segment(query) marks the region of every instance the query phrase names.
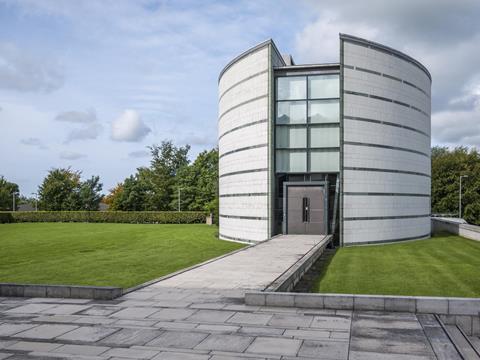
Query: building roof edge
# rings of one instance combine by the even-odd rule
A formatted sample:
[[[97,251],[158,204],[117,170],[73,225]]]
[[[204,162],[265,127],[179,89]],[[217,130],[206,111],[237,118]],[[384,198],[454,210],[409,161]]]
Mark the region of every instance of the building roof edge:
[[[270,38],[256,45],[237,56],[233,59],[223,68],[219,74],[218,81],[219,82],[223,75],[230,67],[243,58],[248,55],[266,46],[271,45],[274,50],[285,66],[286,64],[273,40],[273,39]]]
[[[372,41],[351,35],[340,33],[339,35],[341,40],[349,40],[353,42],[362,43],[362,44],[371,46],[393,54],[407,61],[412,63],[422,70],[429,78],[431,82],[432,80],[431,75],[427,68],[420,62],[412,57],[400,51],[385,45]]]

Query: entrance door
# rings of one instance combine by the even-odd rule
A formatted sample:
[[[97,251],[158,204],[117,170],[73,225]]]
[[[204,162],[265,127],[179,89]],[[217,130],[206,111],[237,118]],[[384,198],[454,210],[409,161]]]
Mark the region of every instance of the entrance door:
[[[325,223],[324,194],[323,187],[317,186],[288,186],[287,191],[287,234],[325,234]]]

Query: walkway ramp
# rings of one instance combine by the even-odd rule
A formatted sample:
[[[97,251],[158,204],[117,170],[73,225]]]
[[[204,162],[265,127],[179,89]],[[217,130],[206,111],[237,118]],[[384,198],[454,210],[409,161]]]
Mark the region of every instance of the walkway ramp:
[[[327,241],[328,237],[323,235],[281,235],[264,242],[246,248],[233,254],[226,256],[154,284],[152,287],[164,287],[186,289],[213,289],[218,290],[222,289],[263,290],[298,261],[314,247],[323,241]]]

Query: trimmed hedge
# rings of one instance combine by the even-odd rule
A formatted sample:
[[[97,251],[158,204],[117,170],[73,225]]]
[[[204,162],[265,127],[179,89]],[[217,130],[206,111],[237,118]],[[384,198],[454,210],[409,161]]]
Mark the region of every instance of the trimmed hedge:
[[[206,219],[206,213],[202,212],[146,211],[25,211],[23,212],[17,211],[15,212],[0,212],[0,223],[29,222],[81,222],[104,223],[121,223],[180,224],[205,223]]]

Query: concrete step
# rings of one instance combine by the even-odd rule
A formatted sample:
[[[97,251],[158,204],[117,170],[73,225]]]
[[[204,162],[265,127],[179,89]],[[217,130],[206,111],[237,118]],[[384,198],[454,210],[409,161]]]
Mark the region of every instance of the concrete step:
[[[470,342],[477,352],[480,353],[480,337],[476,336],[472,336],[467,338],[471,341]]]
[[[433,352],[438,360],[464,360],[451,340],[436,316],[431,314],[418,314],[417,317],[429,342]]]
[[[480,354],[479,350],[480,346],[480,339],[478,338],[474,339],[467,336],[459,326],[455,325],[447,325],[442,322],[438,316],[431,314],[418,314],[417,318],[422,326],[425,333],[438,360],[448,359],[457,360],[455,359],[466,360],[480,360]]]
[[[456,325],[444,325],[447,333],[461,355],[465,360],[480,360],[480,355],[464,332]]]

